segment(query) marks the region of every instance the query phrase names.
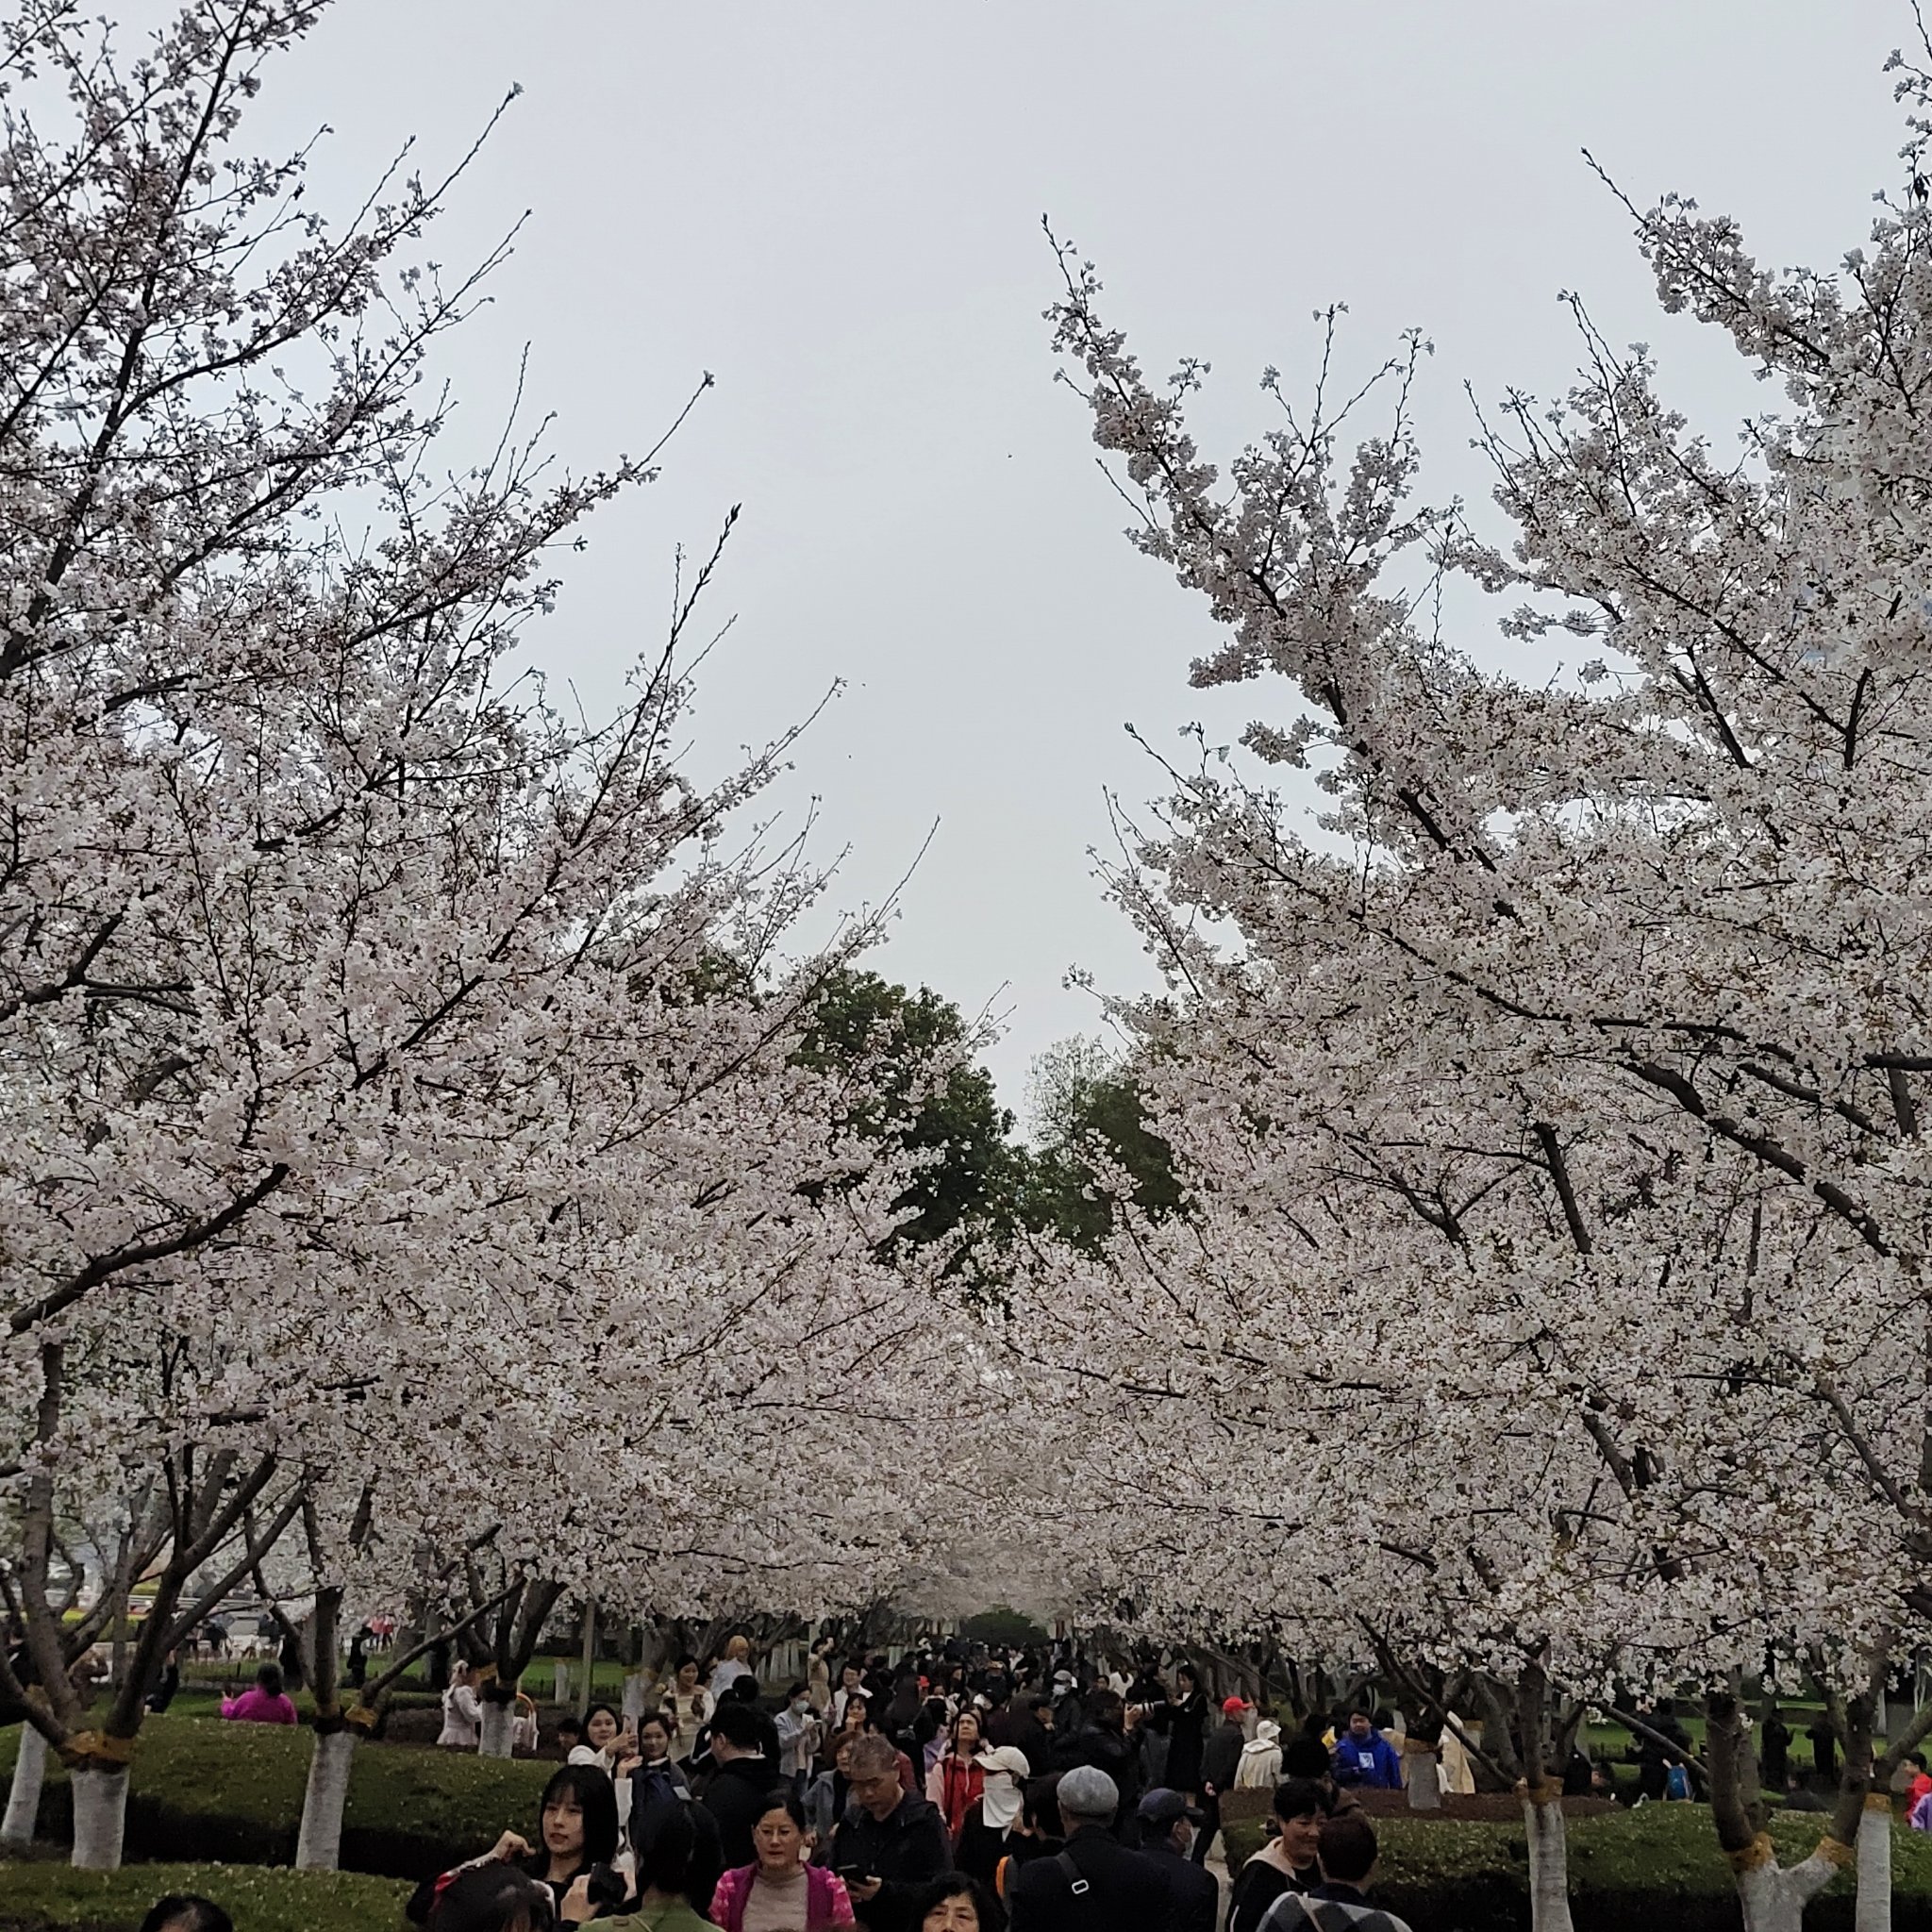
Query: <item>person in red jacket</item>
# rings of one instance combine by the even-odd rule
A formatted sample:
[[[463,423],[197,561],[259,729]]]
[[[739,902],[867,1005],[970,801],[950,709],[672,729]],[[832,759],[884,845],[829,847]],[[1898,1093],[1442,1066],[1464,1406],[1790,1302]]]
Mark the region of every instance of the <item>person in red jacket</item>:
[[[985,1774],[981,1759],[983,1745],[979,1717],[974,1709],[962,1709],[953,1721],[947,1750],[937,1759],[926,1781],[925,1796],[939,1808],[956,1852],[969,1818],[984,1794]]]

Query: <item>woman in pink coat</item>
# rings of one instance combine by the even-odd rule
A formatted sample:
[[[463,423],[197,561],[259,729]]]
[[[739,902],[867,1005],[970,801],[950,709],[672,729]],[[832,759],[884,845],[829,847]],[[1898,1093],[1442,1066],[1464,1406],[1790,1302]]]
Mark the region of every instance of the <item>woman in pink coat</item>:
[[[285,1693],[281,1670],[277,1664],[263,1663],[258,1673],[256,1685],[239,1696],[223,1700],[221,1710],[224,1719],[240,1722],[293,1725],[298,1722],[295,1707]]]

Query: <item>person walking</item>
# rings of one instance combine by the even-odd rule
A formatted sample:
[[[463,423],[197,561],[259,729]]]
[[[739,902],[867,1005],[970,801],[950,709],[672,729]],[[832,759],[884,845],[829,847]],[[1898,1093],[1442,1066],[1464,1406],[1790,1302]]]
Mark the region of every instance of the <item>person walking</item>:
[[[981,1798],[986,1785],[979,1715],[969,1707],[954,1718],[944,1750],[931,1767],[925,1779],[924,1796],[940,1809],[956,1854],[969,1818]]]
[[[1063,1774],[1057,1790],[1058,1805],[1067,1834],[1062,1849],[1053,1857],[1035,1859],[1009,1875],[1010,1932],[1167,1932],[1172,1896],[1162,1874],[1144,1854],[1127,1849],[1111,1835],[1122,1802],[1119,1788],[1107,1773],[1084,1763]]]
[[[1195,1862],[1205,1864],[1220,1826],[1222,1796],[1234,1789],[1236,1775],[1246,1740],[1243,1721],[1252,1707],[1239,1695],[1231,1695],[1223,1701],[1221,1722],[1207,1739],[1203,1748],[1201,1774],[1203,1824],[1195,1841],[1193,1856]]]
[[[776,1765],[762,1750],[764,1740],[760,1715],[743,1701],[727,1698],[718,1708],[710,1728],[710,1755],[715,1768],[703,1787],[700,1801],[717,1823],[723,1857],[727,1868],[746,1867],[755,1862],[754,1827],[765,1809],[765,1798],[780,1780]]]
[[[1261,1849],[1242,1863],[1233,1887],[1226,1932],[1256,1932],[1275,1901],[1286,1892],[1307,1892],[1322,1881],[1317,1860],[1321,1826],[1327,1815],[1322,1787],[1312,1780],[1293,1776],[1277,1787],[1273,1801],[1275,1833]]]
[[[926,1800],[905,1790],[900,1779],[899,1756],[886,1738],[869,1732],[854,1739],[845,1757],[852,1801],[834,1835],[831,1864],[846,1880],[858,1921],[874,1932],[910,1932],[916,1904],[925,1884],[952,1869],[951,1844],[939,1810]]]
[[[1158,1786],[1143,1796],[1135,1813],[1141,1835],[1140,1848],[1160,1873],[1170,1896],[1169,1932],[1216,1932],[1220,1903],[1220,1886],[1214,1877],[1191,1859],[1192,1841],[1205,1815],[1175,1790]]]
[[[832,1871],[807,1862],[811,1843],[804,1809],[795,1792],[782,1786],[769,1791],[753,1831],[756,1858],[749,1866],[726,1871],[720,1878],[711,1907],[710,1919],[725,1932],[824,1932],[856,1924],[852,1901],[843,1881]]]
[[[1279,1724],[1264,1718],[1257,1724],[1255,1736],[1245,1743],[1238,1762],[1234,1783],[1235,1789],[1272,1790],[1280,1778],[1282,1764]]]
[[[1260,1932],[1411,1932],[1405,1921],[1374,1906],[1367,1896],[1374,1877],[1378,1848],[1374,1832],[1367,1818],[1357,1811],[1332,1816],[1322,1824],[1317,1857],[1322,1881],[1307,1893],[1288,1892],[1278,1899],[1261,1921]]]

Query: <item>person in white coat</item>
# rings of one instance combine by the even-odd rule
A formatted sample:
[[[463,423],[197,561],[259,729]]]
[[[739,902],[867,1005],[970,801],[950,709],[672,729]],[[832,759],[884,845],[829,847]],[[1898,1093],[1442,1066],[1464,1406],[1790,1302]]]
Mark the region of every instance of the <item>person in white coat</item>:
[[[475,1750],[479,1745],[481,1711],[480,1701],[468,1665],[459,1660],[454,1664],[451,1682],[441,1694],[443,1724],[437,1740],[437,1746],[455,1749]]]
[[[1263,1719],[1257,1724],[1254,1738],[1243,1746],[1237,1767],[1235,1785],[1236,1790],[1273,1790],[1281,1778],[1282,1753],[1279,1742],[1280,1726],[1273,1720]]]

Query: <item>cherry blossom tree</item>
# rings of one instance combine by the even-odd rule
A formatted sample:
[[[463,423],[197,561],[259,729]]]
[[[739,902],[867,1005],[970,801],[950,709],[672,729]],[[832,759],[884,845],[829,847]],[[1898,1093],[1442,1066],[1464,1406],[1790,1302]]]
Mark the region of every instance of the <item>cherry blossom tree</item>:
[[[608,721],[566,720],[518,663],[524,626],[555,600],[551,558],[590,510],[653,475],[648,456],[584,479],[551,475],[538,441],[510,432],[480,466],[443,475],[432,459],[449,408],[425,386],[440,339],[473,308],[482,273],[452,281],[411,259],[446,188],[392,174],[340,235],[301,200],[303,159],[248,159],[236,136],[267,61],[314,24],[310,0],[227,0],[193,7],[131,61],[61,0],[43,0],[0,27],[0,215],[12,269],[2,286],[0,778],[0,1074],[11,1130],[0,1165],[10,1539],[0,1579],[28,1665],[0,1684],[74,1770],[76,1863],[113,1865],[143,1692],[166,1653],[227,1589],[291,1543],[306,1549],[322,1621],[333,1624],[371,1564],[436,1545],[453,1596],[486,1557],[495,1575],[454,1613],[514,1658],[546,1605],[614,1548],[734,1560],[690,1545],[691,1492],[735,1460],[726,1404],[780,1407],[761,1350],[858,1345],[848,1400],[871,1416],[892,1407],[894,1340],[919,1328],[917,1271],[882,1260],[907,1173],[842,1125],[825,1077],[797,1064],[806,1014],[869,929],[800,964],[779,951],[821,879],[729,828],[788,755],[789,735],[709,785],[680,773],[686,633],[718,558],[678,571],[668,630]],[[150,1613],[102,1720],[75,1672],[107,1613],[67,1620],[62,1539],[106,1497],[121,1497],[125,1563],[158,1577]],[[306,1862],[327,1861],[348,1761],[329,1632]],[[65,89],[65,120],[45,130],[21,103]],[[883,1423],[824,1425],[856,1458]],[[568,1521],[537,1507],[562,1484]]]
[[[1714,1815],[1752,1926],[1786,1926],[1858,1844],[1862,1925],[1886,1922],[1886,1780],[1924,1724],[1873,1742],[1886,1667],[1924,1641],[1932,1442],[1926,1408],[1925,1190],[1919,1085],[1932,1059],[1917,991],[1927,963],[1918,825],[1926,797],[1928,559],[1924,463],[1927,213],[1890,202],[1839,275],[1766,272],[1730,223],[1670,199],[1634,218],[1664,307],[1724,329],[1789,406],[1750,425],[1740,456],[1723,459],[1661,400],[1649,350],[1614,351],[1577,308],[1586,368],[1555,409],[1514,397],[1480,428],[1513,538],[1491,543],[1458,508],[1419,506],[1407,398],[1424,346],[1412,341],[1363,397],[1337,405],[1327,357],[1311,413],[1267,378],[1279,424],[1219,477],[1184,421],[1202,365],[1155,386],[1100,316],[1098,283],[1071,255],[1057,336],[1144,517],[1133,541],[1208,600],[1227,642],[1193,668],[1197,685],[1283,679],[1288,715],[1247,728],[1246,758],[1312,777],[1324,804],[1314,824],[1241,761],[1175,771],[1174,797],[1113,882],[1171,976],[1168,998],[1121,1009],[1161,1072],[1153,1119],[1199,1200],[1194,1254],[1141,1237],[1178,1330],[1236,1363],[1252,1345],[1238,1315],[1257,1281],[1344,1283],[1386,1365],[1363,1399],[1421,1407],[1410,1456],[1322,1490],[1324,1539],[1401,1525],[1405,1484],[1457,1521],[1453,1474],[1486,1411],[1500,1443],[1478,1462],[1533,1538],[1513,1625],[1549,1642],[1536,1666],[1574,1692],[1606,1668],[1597,1639],[1622,1632],[1614,1671],[1709,1685]],[[1732,1684],[1768,1651],[1831,1693],[1848,1740],[1840,1801],[1819,1854],[1782,1873],[1770,1853]],[[1460,649],[1441,629],[1435,590],[1455,575],[1516,600],[1501,652]],[[1926,141],[1927,72],[1899,60],[1914,169]],[[1328,1357],[1332,1326],[1254,1374],[1309,1372]],[[1385,397],[1388,422],[1340,456],[1350,416]]]

